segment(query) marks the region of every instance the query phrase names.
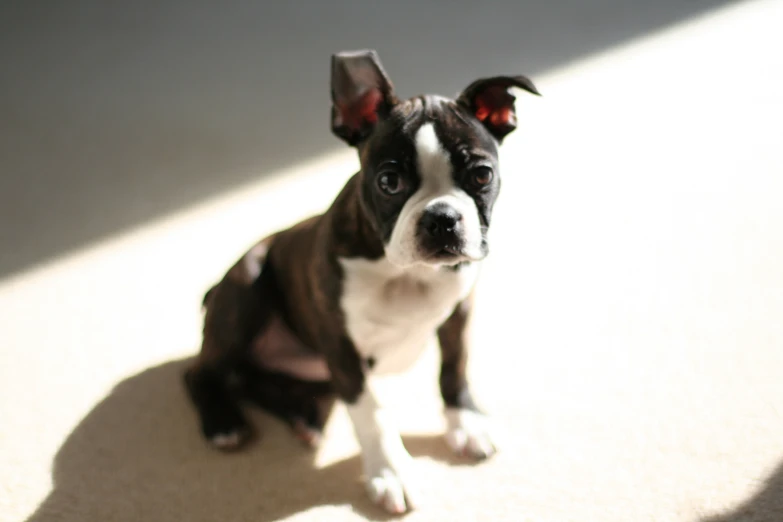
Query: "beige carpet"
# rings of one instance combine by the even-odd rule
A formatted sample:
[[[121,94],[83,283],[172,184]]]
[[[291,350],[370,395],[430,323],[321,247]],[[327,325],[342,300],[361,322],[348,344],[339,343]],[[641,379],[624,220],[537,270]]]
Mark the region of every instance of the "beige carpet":
[[[521,130],[504,149],[504,192],[495,217],[493,252],[482,282],[472,373],[476,390],[504,433],[502,451],[489,462],[471,466],[450,457],[444,445],[434,373],[437,361],[433,350],[410,375],[388,380],[383,395],[398,418],[423,479],[425,504],[408,521],[618,522],[662,521],[783,522],[783,123],[783,10],[779,1],[742,3],[538,79],[544,98],[520,97]],[[214,453],[203,444],[179,380],[183,365],[198,347],[201,293],[257,237],[324,207],[356,164],[348,151],[293,167],[278,180],[249,187],[0,283],[0,521],[301,521],[386,519],[363,498],[357,447],[341,409],[331,418],[324,447],[314,454],[302,449],[277,422],[255,413],[265,437],[246,452],[230,456]]]

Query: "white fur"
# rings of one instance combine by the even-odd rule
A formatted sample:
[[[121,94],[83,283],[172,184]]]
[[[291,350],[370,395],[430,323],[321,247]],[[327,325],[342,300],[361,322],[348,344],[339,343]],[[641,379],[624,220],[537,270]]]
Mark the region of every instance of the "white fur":
[[[372,356],[376,362],[369,371],[365,389],[355,403],[346,406],[361,448],[368,494],[373,501],[391,513],[401,513],[415,506],[417,488],[410,474],[411,457],[403,446],[399,433],[380,408],[372,389],[372,375],[403,371],[416,361],[433,337],[437,328],[447,319],[459,302],[467,297],[476,281],[479,268],[476,263],[455,271],[440,267],[420,265],[405,269],[391,263],[385,258],[375,261],[360,259],[340,259],[345,272],[341,304],[346,320],[346,328],[360,355],[365,359]]]
[[[375,261],[360,259],[340,259],[344,270],[344,282],[341,304],[346,320],[346,328],[358,351],[363,358],[373,357],[376,363],[371,373],[381,374],[402,372],[411,366],[419,357],[433,337],[437,328],[449,317],[458,303],[467,297],[475,283],[479,268],[478,263],[473,263],[455,271],[444,268],[420,265],[405,269],[393,264],[385,258]]]
[[[462,455],[467,455],[479,459],[490,457],[498,450],[496,440],[490,425],[490,421],[485,415],[465,409],[453,408],[447,408],[446,413],[447,428],[446,441],[455,453]]]
[[[475,284],[480,265],[477,261],[456,270],[423,260],[416,242],[416,228],[423,211],[430,205],[443,201],[462,214],[468,256],[480,259],[481,229],[477,209],[473,200],[454,184],[450,159],[438,140],[433,126],[427,123],[417,132],[416,145],[422,184],[404,205],[386,249],[387,256],[375,261],[358,258],[340,258],[344,273],[341,307],[345,317],[347,331],[361,357],[366,360],[373,357],[375,364],[368,372],[367,386],[355,403],[346,406],[361,448],[367,489],[371,499],[391,513],[401,513],[414,506],[415,491],[409,469],[411,458],[403,445],[398,431],[384,415],[372,391],[372,375],[402,372],[415,363],[434,336],[437,329],[451,315],[458,303],[467,297]]]
[[[376,399],[371,386],[372,382],[368,382],[366,387],[355,404],[345,405],[350,417],[361,449],[366,487],[371,500],[391,513],[402,513],[414,506],[416,498],[414,480],[411,476],[411,467],[412,459],[403,444],[398,431],[391,421],[383,412]]]
[[[451,160],[438,138],[432,124],[426,123],[418,130],[415,139],[418,167],[421,183],[417,191],[407,200],[400,213],[386,249],[386,255],[393,264],[404,267],[411,266],[422,261],[416,238],[417,223],[425,209],[439,202],[446,202],[462,215],[466,244],[466,252],[469,257],[476,259],[481,257],[481,244],[482,238],[480,221],[474,200],[463,190],[455,185]]]
[[[224,449],[228,449],[233,448],[238,446],[240,442],[240,435],[237,431],[225,434],[218,434],[212,437],[211,441],[217,448]]]
[[[384,258],[375,261],[342,258],[341,262],[344,272],[341,306],[345,316],[347,331],[362,359],[375,358],[375,364],[368,372],[365,389],[354,404],[346,404],[361,450],[368,494],[373,501],[391,513],[401,513],[415,506],[417,488],[410,474],[411,457],[402,443],[399,433],[380,408],[372,389],[372,375],[404,371],[417,360],[441,324],[450,316],[457,304],[468,296],[478,277],[479,263],[472,263],[456,271],[443,267],[420,265],[403,268]],[[456,451],[470,453],[475,456],[489,456],[495,449],[476,419],[465,417],[470,412],[452,411],[449,421],[451,438],[447,439]]]

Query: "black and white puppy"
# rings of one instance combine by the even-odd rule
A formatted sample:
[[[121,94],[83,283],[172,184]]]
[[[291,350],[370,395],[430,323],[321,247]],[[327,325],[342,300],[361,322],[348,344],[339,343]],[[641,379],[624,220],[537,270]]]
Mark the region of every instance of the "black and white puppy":
[[[322,397],[333,397],[345,404],[360,443],[368,492],[373,500],[390,512],[401,513],[415,506],[409,456],[396,429],[382,411],[373,391],[373,376],[406,370],[436,336],[441,350],[440,386],[448,424],[447,440],[456,452],[483,459],[497,451],[483,416],[472,399],[466,376],[472,297],[482,260],[489,254],[488,234],[493,206],[500,190],[498,145],[517,125],[511,86],[539,94],[531,81],[523,76],[501,76],[474,81],[455,99],[429,95],[399,100],[374,50],[333,54],[331,76],[333,133],[358,150],[362,170],[351,177],[327,211],[268,237],[253,246],[206,295],[203,343],[200,353],[186,373],[185,382],[200,419],[203,434],[220,449],[236,449],[252,433],[238,404],[241,398],[250,399],[289,423],[298,437],[315,444],[323,424],[318,405]]]

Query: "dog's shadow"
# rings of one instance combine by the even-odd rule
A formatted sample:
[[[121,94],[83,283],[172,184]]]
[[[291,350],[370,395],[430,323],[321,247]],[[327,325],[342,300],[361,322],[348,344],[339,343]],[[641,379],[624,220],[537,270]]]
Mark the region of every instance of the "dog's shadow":
[[[27,522],[56,520],[103,521],[228,521],[251,520],[256,522],[273,521],[319,506],[347,505],[364,517],[376,520],[389,519],[366,499],[360,482],[361,464],[358,455],[321,468],[315,466],[315,453],[299,444],[281,423],[261,413],[253,413],[252,421],[264,431],[259,440],[243,451],[226,455],[210,449],[199,435],[193,411],[184,392],[181,377],[188,360],[177,360],[149,369],[123,381],[80,422],[58,451],[54,462],[52,491]],[[456,462],[439,436],[404,437],[405,444],[413,456],[424,456],[450,463]]]

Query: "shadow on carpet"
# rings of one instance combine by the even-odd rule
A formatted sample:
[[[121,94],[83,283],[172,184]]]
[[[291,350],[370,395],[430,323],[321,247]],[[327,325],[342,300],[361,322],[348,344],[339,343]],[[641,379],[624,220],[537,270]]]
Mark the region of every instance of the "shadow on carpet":
[[[219,520],[264,522],[277,520],[320,506],[348,506],[366,518],[387,520],[366,498],[360,481],[361,463],[358,455],[318,469],[314,464],[315,453],[297,442],[282,423],[260,412],[251,411],[248,418],[262,433],[260,439],[244,451],[231,454],[219,453],[208,447],[198,432],[195,414],[184,392],[181,376],[188,360],[177,360],[149,369],[123,381],[79,423],[60,448],[54,462],[52,491],[27,522],[40,522],[57,520],[90,521],[159,521],[186,520],[190,522]],[[412,456],[426,456],[447,462],[451,462],[451,455],[440,437],[434,436],[403,437]]]
[[[772,474],[768,476],[756,494],[751,497],[733,510],[722,514],[708,517],[701,520],[701,522],[783,522],[783,463],[781,463]]]

